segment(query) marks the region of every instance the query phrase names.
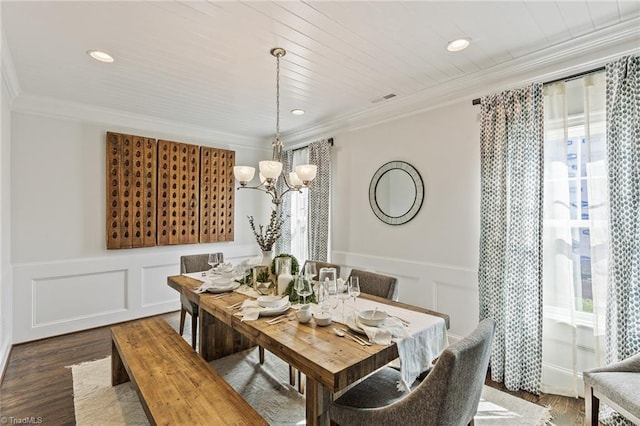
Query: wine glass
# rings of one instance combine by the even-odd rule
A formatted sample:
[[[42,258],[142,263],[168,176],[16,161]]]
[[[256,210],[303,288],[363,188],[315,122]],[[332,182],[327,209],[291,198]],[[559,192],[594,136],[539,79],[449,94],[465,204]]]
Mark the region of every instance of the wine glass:
[[[348,291],[348,285],[344,285],[339,288],[337,288],[337,295],[338,299],[342,302],[342,318],[344,322],[345,316],[345,301],[350,297],[350,293]]]
[[[300,274],[295,278],[294,287],[299,297],[303,297],[303,304],[306,304],[306,297],[312,294],[311,281],[307,280]]]
[[[349,280],[349,284],[348,291],[350,296],[353,297],[354,305],[354,312],[356,309],[356,301],[357,297],[361,294],[359,283],[359,277],[355,276],[351,276]]]
[[[208,263],[211,267],[211,269],[209,270],[213,271],[215,267],[219,265],[220,263],[220,258],[219,253],[210,253],[208,259]]]
[[[337,307],[338,303],[338,300],[336,296],[336,288],[335,281],[331,282],[327,277],[325,280],[320,282],[319,289],[319,295],[318,297],[320,305],[324,312],[329,312]]]
[[[304,272],[305,278],[310,281],[314,278],[317,274],[316,264],[313,262],[307,262],[304,267],[305,271]]]

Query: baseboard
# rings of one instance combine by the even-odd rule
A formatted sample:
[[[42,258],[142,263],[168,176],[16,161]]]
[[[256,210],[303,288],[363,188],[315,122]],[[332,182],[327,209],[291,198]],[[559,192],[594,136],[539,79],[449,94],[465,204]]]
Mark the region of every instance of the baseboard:
[[[8,364],[8,362],[12,348],[12,346],[9,341],[3,343],[0,354],[0,369],[1,373],[0,378],[0,383],[4,382],[4,378]]]

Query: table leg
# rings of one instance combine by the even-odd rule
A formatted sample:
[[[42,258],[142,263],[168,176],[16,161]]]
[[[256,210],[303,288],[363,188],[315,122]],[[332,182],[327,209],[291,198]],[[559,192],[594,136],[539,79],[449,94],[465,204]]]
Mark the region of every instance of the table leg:
[[[320,425],[325,426],[330,424],[330,420],[328,414],[328,409],[332,400],[332,396],[331,392],[315,380],[308,377],[306,379],[306,422],[307,426],[313,426]]]
[[[112,346],[111,369],[111,378],[112,386],[114,386],[130,381],[130,379],[127,373],[119,353],[115,344],[112,339]]]
[[[215,357],[215,341],[214,337],[215,329],[215,318],[208,312],[200,308],[199,316],[200,318],[199,341],[199,354],[207,361],[212,361]]]

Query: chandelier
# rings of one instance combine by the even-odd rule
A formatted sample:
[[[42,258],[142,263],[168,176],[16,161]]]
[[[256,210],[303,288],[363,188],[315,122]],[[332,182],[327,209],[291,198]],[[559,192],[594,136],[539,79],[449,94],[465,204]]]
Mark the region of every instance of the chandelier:
[[[275,138],[272,143],[272,160],[259,161],[259,184],[254,186],[247,186],[254,177],[256,168],[249,166],[234,166],[234,175],[240,184],[239,189],[254,189],[263,191],[270,195],[274,204],[280,205],[284,195],[292,191],[301,192],[301,188],[306,188],[316,176],[318,166],[309,164],[296,166],[295,171],[283,173],[283,142],[280,138],[280,58],[286,55],[286,50],[282,48],[273,48],[270,52],[276,59],[276,131]],[[279,190],[277,183],[281,175],[283,184]]]

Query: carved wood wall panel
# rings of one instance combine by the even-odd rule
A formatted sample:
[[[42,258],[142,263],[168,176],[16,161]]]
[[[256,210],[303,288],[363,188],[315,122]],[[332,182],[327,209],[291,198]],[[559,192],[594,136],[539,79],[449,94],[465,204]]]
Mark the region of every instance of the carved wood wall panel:
[[[108,132],[106,150],[107,197],[106,204],[106,231],[107,249],[113,249],[213,242],[234,240],[234,211],[235,193],[233,171],[235,163],[235,152],[227,150],[130,135]]]
[[[124,248],[147,247],[156,245],[156,197],[156,172],[157,168],[156,141],[153,139],[137,136],[108,132],[107,137],[106,155],[107,161],[106,191],[107,195],[106,212],[106,232],[107,248],[111,249]]]
[[[233,167],[235,163],[235,153],[232,151],[206,147],[201,147],[201,159],[200,216],[201,220],[200,233],[200,242],[233,241],[234,237],[234,205],[235,197],[233,173]]]
[[[200,156],[199,147],[195,145],[159,140],[158,145],[158,245],[168,245],[197,243],[199,234],[199,168]]]

